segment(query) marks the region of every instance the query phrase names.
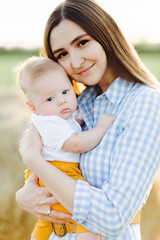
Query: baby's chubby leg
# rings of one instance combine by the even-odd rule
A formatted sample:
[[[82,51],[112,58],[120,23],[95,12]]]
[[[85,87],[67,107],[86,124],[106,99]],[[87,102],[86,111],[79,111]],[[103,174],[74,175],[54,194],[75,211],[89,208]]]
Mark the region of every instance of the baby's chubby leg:
[[[78,234],[77,233],[77,237],[76,240],[100,240],[101,238],[102,237],[98,234],[91,232],[83,232]]]

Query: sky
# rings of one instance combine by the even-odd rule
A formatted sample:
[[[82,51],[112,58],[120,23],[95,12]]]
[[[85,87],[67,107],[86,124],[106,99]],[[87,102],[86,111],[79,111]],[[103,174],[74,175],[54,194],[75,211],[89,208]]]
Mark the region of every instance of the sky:
[[[61,0],[0,0],[0,47],[5,47],[10,48],[15,47],[30,48],[43,47],[43,35],[46,22],[50,14],[57,5],[63,1]],[[128,40],[132,43],[143,42],[147,42],[155,44],[160,42],[160,0],[97,0],[104,8],[116,21],[125,35]]]

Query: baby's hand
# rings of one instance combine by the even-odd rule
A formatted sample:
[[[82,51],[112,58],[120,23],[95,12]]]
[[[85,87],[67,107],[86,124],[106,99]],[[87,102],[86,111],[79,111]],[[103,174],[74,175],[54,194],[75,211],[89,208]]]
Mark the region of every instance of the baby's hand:
[[[98,121],[98,125],[103,126],[107,131],[113,123],[116,118],[116,116],[113,116],[106,113],[105,113],[101,115]]]

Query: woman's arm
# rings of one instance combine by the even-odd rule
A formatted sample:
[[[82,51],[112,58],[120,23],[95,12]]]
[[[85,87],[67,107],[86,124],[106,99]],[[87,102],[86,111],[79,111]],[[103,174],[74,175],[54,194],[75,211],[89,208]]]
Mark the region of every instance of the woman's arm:
[[[32,214],[38,218],[46,220],[51,222],[62,223],[60,224],[66,223],[68,222],[63,219],[71,219],[72,216],[69,214],[67,214],[52,210],[49,216],[47,216],[48,211],[52,205],[57,204],[57,202],[55,198],[51,196],[50,192],[48,191],[46,187],[40,187],[38,184],[38,178],[32,173],[31,175],[24,186],[16,192],[16,201],[20,208]]]
[[[73,210],[73,199],[76,182],[77,181],[69,177],[58,169],[44,160],[41,154],[42,145],[40,136],[39,135],[36,129],[33,125],[31,125],[29,131],[25,132],[20,142],[20,149],[19,149],[23,159],[23,161],[27,168],[31,170],[46,186],[49,191],[50,192],[55,196],[56,200],[62,204],[71,214]],[[26,186],[23,187],[27,188]],[[69,191],[67,190],[70,189]]]

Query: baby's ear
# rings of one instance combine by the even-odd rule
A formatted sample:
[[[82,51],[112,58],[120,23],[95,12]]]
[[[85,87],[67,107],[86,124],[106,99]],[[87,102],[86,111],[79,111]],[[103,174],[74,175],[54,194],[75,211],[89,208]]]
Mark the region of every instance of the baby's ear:
[[[36,110],[34,105],[33,104],[30,100],[26,100],[27,107],[28,105],[29,107],[30,108],[32,112],[36,114]]]

